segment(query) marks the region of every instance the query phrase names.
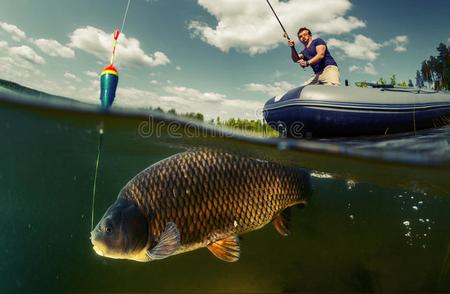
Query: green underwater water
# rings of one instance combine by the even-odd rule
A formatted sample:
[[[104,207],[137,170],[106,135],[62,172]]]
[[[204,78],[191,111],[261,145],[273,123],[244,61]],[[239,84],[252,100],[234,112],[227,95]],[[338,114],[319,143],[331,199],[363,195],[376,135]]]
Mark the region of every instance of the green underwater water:
[[[205,136],[168,137],[165,125],[159,135],[143,136],[139,134],[142,118],[32,106],[10,103],[0,103],[0,250],[0,292],[171,292],[175,291],[214,292],[278,292],[355,291],[360,292],[383,291],[445,292],[450,290],[450,224],[449,169],[447,165],[426,167],[335,155],[324,152],[310,152],[224,138]],[[292,236],[281,237],[271,225],[242,236],[240,260],[236,263],[222,262],[205,249],[198,250],[149,263],[107,259],[96,255],[90,242],[92,191],[98,140],[98,127],[103,121],[105,130],[99,166],[95,207],[95,222],[97,222],[123,186],[143,168],[188,148],[200,146],[219,147],[235,152],[241,152],[315,170],[312,177],[314,192],[308,206],[302,209],[294,209],[292,215]]]

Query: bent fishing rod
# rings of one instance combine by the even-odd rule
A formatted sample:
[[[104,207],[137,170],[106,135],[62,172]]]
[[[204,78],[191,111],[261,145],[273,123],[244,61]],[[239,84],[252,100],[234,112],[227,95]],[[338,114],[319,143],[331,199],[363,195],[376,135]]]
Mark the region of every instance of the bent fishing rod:
[[[266,0],[266,1],[273,13],[281,27],[284,33],[284,35],[283,35],[286,39],[291,40],[286,30],[280,20],[278,16],[269,1],[270,0]],[[291,49],[291,55],[295,61],[298,61],[300,58],[295,46],[292,46]]]

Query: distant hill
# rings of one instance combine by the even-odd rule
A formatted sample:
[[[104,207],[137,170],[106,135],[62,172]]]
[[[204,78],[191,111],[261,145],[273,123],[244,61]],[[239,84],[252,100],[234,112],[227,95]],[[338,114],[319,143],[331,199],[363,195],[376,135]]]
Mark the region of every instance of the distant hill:
[[[61,99],[66,100],[69,102],[84,103],[74,99],[66,97],[53,95],[48,93],[39,91],[31,88],[26,87],[14,82],[1,79],[0,80],[0,87],[4,87],[2,88],[8,89],[17,93],[24,94],[41,98],[56,99]]]

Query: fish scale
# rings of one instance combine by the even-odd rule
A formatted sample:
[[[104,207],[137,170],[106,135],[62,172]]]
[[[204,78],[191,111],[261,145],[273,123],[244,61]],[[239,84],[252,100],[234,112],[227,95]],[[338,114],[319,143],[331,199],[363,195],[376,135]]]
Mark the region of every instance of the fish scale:
[[[119,196],[136,202],[141,210],[147,215],[155,218],[149,222],[152,240],[158,240],[167,223],[172,222],[176,224],[180,234],[181,247],[177,253],[195,249],[199,247],[205,246],[219,238],[224,238],[257,229],[268,223],[285,209],[290,206],[306,202],[308,191],[309,176],[307,172],[300,169],[285,167],[278,164],[245,157],[225,152],[206,150],[196,150],[175,155],[148,168],[140,173],[123,188]]]

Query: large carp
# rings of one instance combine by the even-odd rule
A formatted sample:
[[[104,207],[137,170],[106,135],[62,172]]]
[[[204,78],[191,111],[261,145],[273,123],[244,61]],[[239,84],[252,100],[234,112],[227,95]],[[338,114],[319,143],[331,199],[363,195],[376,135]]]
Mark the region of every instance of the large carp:
[[[206,150],[196,150],[178,154],[157,163],[139,173],[120,191],[118,198],[109,208],[91,234],[91,240],[95,251],[100,255],[112,258],[146,261],[161,259],[176,254],[206,247],[218,258],[230,262],[239,260],[239,240],[238,235],[261,228],[269,222],[273,222],[277,231],[284,235],[289,233],[287,208],[295,205],[306,204],[310,191],[310,174],[305,170],[283,166],[279,164],[220,151]]]

